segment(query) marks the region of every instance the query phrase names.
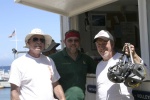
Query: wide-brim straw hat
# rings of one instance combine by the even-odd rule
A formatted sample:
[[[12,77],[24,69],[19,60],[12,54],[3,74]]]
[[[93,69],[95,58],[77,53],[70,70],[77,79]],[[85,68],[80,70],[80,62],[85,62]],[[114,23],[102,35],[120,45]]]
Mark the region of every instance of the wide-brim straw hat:
[[[41,29],[36,28],[34,29],[30,32],[30,33],[26,35],[25,40],[26,46],[24,47],[28,48],[29,48],[29,47],[28,43],[27,43],[30,38],[34,35],[40,35],[44,36],[45,40],[45,49],[47,49],[50,45],[52,41],[52,37],[48,34],[43,33]]]

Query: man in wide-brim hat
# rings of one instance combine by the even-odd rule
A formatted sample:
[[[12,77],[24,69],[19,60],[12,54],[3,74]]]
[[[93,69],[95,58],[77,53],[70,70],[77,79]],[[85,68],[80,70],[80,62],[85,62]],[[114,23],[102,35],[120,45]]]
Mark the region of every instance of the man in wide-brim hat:
[[[65,98],[63,90],[61,86],[62,85],[59,85],[58,81],[60,78],[60,76],[57,71],[55,67],[55,65],[52,59],[47,57],[41,53],[44,49],[46,49],[50,46],[52,39],[50,35],[46,34],[43,33],[41,29],[33,29],[25,38],[26,47],[29,48],[29,51],[24,55],[14,60],[11,66],[10,75],[9,81],[11,85],[11,99],[14,100],[54,100],[53,91],[53,89],[56,96],[59,100],[65,100]]]

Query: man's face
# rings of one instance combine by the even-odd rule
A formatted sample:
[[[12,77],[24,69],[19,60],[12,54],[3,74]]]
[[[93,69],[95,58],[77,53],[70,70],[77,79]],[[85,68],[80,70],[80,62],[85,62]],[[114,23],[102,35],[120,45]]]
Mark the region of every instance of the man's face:
[[[41,53],[41,52],[45,47],[45,41],[44,36],[40,35],[33,35],[28,41],[28,43],[30,51],[37,53]]]
[[[68,39],[64,40],[64,42],[66,46],[67,51],[70,53],[76,53],[80,45],[80,39],[76,37],[69,37],[71,38],[66,38]]]
[[[98,38],[95,43],[97,48],[98,53],[101,55],[104,60],[106,59],[107,60],[111,58],[112,56],[112,55],[114,44],[112,43],[111,42],[109,39],[105,38]]]

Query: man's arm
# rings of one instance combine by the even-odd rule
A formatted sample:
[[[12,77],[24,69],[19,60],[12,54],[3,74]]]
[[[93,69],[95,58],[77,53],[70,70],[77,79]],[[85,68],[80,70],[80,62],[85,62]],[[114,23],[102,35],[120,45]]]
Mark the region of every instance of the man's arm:
[[[62,88],[58,81],[55,82],[51,84],[53,84],[54,92],[56,96],[59,100],[66,100],[63,89]]]
[[[19,87],[13,84],[11,84],[11,100],[20,100],[19,97]]]
[[[145,69],[144,74],[145,72],[145,76],[144,80],[149,80],[150,78],[150,72],[149,67],[145,64],[144,63],[144,62],[140,57],[135,51],[135,49],[134,45],[130,45],[131,52],[133,57],[134,63],[141,64],[145,65],[143,66],[141,66]],[[127,44],[124,45],[126,46],[125,53],[129,55],[130,53],[128,48],[127,50]]]
[[[136,51],[135,53],[135,49],[134,45],[130,44],[129,47],[130,45],[131,52],[134,62],[135,63],[136,63],[140,64],[142,59],[138,56],[140,55],[137,55]],[[130,51],[128,45],[128,43],[125,43],[125,54],[130,55]]]

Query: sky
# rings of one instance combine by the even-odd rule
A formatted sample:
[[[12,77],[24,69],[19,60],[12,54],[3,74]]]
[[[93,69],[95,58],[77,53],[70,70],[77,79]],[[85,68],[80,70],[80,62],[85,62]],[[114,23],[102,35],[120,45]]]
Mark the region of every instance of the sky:
[[[42,29],[43,32],[52,36],[52,37],[55,41],[56,42],[60,43],[60,16],[61,15],[50,12],[31,7],[17,3],[14,2],[14,0],[0,0],[0,66],[10,66],[13,60],[15,59],[12,49],[16,47],[17,51],[26,51],[29,49],[22,47],[25,46],[25,42],[24,41],[25,37],[31,30],[35,28],[39,28]],[[9,34],[10,36],[15,29],[16,35],[11,38],[8,38]],[[17,55],[19,56],[23,55],[21,54]],[[17,42],[14,40],[18,40]],[[60,48],[60,47],[61,46],[57,47]]]

